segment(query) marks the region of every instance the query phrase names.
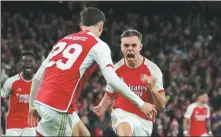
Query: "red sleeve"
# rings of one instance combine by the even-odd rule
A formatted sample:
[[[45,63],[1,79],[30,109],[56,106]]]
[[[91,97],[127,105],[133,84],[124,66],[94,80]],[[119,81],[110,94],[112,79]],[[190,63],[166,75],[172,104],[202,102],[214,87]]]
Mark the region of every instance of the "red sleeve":
[[[109,96],[112,96],[116,93],[111,93],[107,91],[104,92]]]
[[[157,91],[160,93],[164,92],[165,94],[165,90],[164,89],[162,90]]]
[[[115,67],[111,64],[109,64],[105,67],[110,67],[114,68]]]

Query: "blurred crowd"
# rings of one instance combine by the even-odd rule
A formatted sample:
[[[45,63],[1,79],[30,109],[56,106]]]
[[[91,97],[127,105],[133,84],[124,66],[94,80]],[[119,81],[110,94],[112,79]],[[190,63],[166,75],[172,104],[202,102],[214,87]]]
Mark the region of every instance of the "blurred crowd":
[[[117,18],[115,12],[110,8],[108,13],[106,13],[107,19],[105,26],[104,33],[101,38],[110,45],[114,62],[119,61],[122,57],[120,49],[120,36],[123,30],[130,28],[136,29],[143,34],[143,43],[144,47],[142,53],[146,57],[157,64],[162,69],[164,80],[164,85],[168,102],[164,111],[158,112],[158,116],[154,125],[153,136],[173,136],[182,135],[183,130],[182,125],[183,116],[186,109],[189,104],[194,101],[196,93],[201,89],[206,90],[210,98],[211,118],[213,135],[221,135],[221,56],[221,17],[209,17],[199,14],[191,14],[183,17],[175,15],[166,16],[162,14],[156,15],[141,15],[134,13],[129,13],[121,18]],[[1,82],[2,85],[7,78],[12,76],[20,71],[19,61],[22,50],[33,50],[37,57],[37,69],[49,52],[56,41],[68,34],[79,31],[79,17],[78,13],[72,15],[71,19],[65,19],[61,16],[51,13],[46,13],[40,11],[27,14],[3,12],[1,19]],[[104,93],[105,81],[98,69],[86,84],[80,95],[78,102],[79,111],[78,112],[79,116],[83,122],[89,129],[93,135],[100,136],[115,136],[111,126],[110,115],[108,113],[98,118],[92,111],[92,108],[100,102]],[[8,100],[3,100],[1,107],[1,129],[4,134],[5,131],[5,120],[8,109]]]

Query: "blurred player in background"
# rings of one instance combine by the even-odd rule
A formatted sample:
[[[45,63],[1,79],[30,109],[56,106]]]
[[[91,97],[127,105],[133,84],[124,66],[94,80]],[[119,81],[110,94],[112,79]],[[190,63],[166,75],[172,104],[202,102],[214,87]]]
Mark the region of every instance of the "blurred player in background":
[[[143,46],[141,42],[142,40],[142,35],[136,30],[130,29],[126,31],[121,35],[121,50],[123,54],[124,58],[115,64],[115,70],[117,74],[128,86],[133,92],[139,96],[142,100],[152,104],[159,110],[164,108],[166,103],[165,92],[163,86],[162,73],[158,66],[140,54]],[[132,103],[129,100],[118,93],[108,85],[106,89],[106,92],[101,102],[98,106],[94,107],[94,112],[99,116],[103,114],[105,110],[107,110],[113,104],[113,110],[111,114],[112,124],[114,130],[118,136],[151,136],[153,127],[153,123],[155,118],[155,114],[153,113],[148,118]]]
[[[184,120],[183,124],[184,132],[183,131],[184,136],[212,136],[212,132],[210,122],[210,109],[208,105],[208,96],[206,92],[202,91],[200,91],[199,93],[198,91],[196,98],[197,98],[196,102],[193,103],[188,106],[184,116]]]
[[[9,103],[10,101],[9,108],[7,117],[6,132],[6,136],[35,136],[35,128],[31,128],[31,127],[27,125],[28,116],[29,104],[29,97],[31,88],[32,80],[34,75],[35,63],[35,55],[31,52],[24,52],[23,54],[22,52],[21,60],[22,72],[11,77],[7,79],[1,90],[1,97],[6,99],[9,95]]]
[[[34,124],[36,119],[32,116],[36,113],[35,108],[42,119],[38,124],[37,128],[37,132],[39,135],[48,136],[50,135],[55,136],[73,135],[74,136],[88,136],[91,135],[79,118],[76,112],[76,100],[83,86],[98,66],[107,82],[112,88],[130,100],[139,107],[142,112],[147,115],[156,111],[152,104],[146,103],[135,94],[129,88],[116,74],[113,68],[113,65],[111,57],[111,52],[107,44],[100,39],[99,38],[102,32],[105,19],[103,12],[95,8],[89,7],[91,8],[85,8],[81,13],[81,23],[80,25],[81,31],[64,37],[55,44],[51,52],[36,74],[33,81],[30,102],[29,124]],[[35,107],[33,102],[35,98]]]

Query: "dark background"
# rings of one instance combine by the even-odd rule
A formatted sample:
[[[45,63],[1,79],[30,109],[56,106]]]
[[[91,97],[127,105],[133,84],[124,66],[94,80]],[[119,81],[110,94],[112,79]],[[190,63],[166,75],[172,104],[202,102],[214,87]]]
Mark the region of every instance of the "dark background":
[[[123,30],[130,28],[136,29],[143,34],[143,41],[144,47],[142,53],[143,55],[158,65],[164,74],[164,84],[168,101],[167,105],[164,111],[159,111],[157,120],[154,125],[153,136],[182,136],[183,129],[182,124],[183,116],[187,106],[194,101],[195,96],[198,91],[202,89],[206,90],[210,98],[211,117],[213,134],[221,137],[221,108],[220,110],[221,99],[221,2],[212,2],[208,1],[198,2],[128,2],[124,1],[118,2],[80,2],[54,1],[42,2],[25,1],[21,2],[15,1],[1,2],[2,9],[1,22],[1,84],[4,84],[6,79],[20,72],[19,63],[19,59],[22,51],[26,50],[30,50],[34,51],[37,57],[37,66],[39,66],[51,49],[53,44],[65,35],[79,31],[79,13],[84,7],[91,6],[97,7],[104,12],[107,18],[104,29],[104,32],[101,37],[110,47],[112,51],[113,62],[117,62],[122,58],[119,46],[120,42],[119,37]],[[100,117],[95,116],[92,111],[93,106],[97,105],[103,96],[103,89],[106,83],[98,69],[93,76],[85,86],[78,101],[79,111],[79,116],[84,123],[89,129],[92,135],[103,136],[112,136],[114,134],[111,128],[110,117],[108,113],[104,116]],[[5,123],[8,107],[8,100],[3,100],[1,107],[1,130],[5,134]]]

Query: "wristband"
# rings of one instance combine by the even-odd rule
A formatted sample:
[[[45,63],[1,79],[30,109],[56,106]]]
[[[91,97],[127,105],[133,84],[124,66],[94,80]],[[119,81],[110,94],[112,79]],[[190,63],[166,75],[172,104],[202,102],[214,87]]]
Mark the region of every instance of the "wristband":
[[[138,105],[138,108],[142,108],[145,102],[141,99],[138,101],[137,107]]]
[[[183,132],[184,136],[186,134],[188,134],[188,132],[189,131],[185,130]]]

